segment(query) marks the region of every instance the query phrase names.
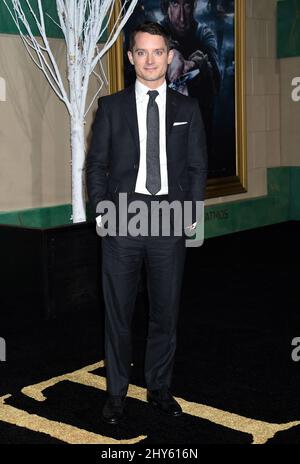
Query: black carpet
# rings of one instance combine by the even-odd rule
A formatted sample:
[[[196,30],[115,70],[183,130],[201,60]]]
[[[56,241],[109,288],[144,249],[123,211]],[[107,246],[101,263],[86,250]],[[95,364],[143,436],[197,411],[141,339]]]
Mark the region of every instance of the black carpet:
[[[172,392],[182,403],[184,414],[178,418],[165,417],[138,396],[144,389],[143,365],[147,323],[148,302],[145,292],[139,291],[132,329],[133,352],[131,385],[133,389],[126,401],[126,414],[122,423],[114,427],[102,423],[100,418],[106,395],[102,387],[85,384],[83,373],[77,383],[65,377],[44,389],[45,401],[40,401],[21,392],[22,388],[74,372],[103,361],[103,303],[97,311],[93,308],[49,320],[28,319],[25,314],[30,311],[20,303],[18,320],[7,318],[1,321],[0,336],[6,339],[7,360],[0,363],[0,397],[10,394],[0,405],[0,444],[25,444],[85,443],[86,436],[101,444],[101,436],[109,443],[173,444],[248,444],[255,443],[282,444],[300,443],[300,363],[292,360],[292,339],[300,335],[299,287],[300,278],[299,222],[291,222],[206,240],[202,248],[188,248],[182,295],[182,303],[178,326],[178,341],[172,387]],[[105,378],[105,367],[96,365],[91,371],[93,380]],[[36,418],[46,419],[45,430]],[[71,426],[60,435],[60,426]],[[17,411],[27,418],[24,424]]]

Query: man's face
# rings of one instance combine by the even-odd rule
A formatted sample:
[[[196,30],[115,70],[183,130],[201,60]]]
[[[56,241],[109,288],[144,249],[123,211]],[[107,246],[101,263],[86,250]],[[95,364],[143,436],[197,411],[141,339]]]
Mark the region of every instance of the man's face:
[[[194,2],[191,0],[173,0],[175,1],[170,1],[168,9],[168,16],[169,20],[176,32],[179,36],[183,36],[187,33],[190,28],[192,19],[193,18]]]
[[[135,37],[135,44],[132,52],[128,51],[128,57],[130,61],[134,66],[137,77],[142,83],[153,89],[159,87],[164,81],[168,66],[171,62],[173,57],[173,51],[171,50],[168,52],[166,43],[163,37],[159,35],[154,35],[144,32],[138,32]]]

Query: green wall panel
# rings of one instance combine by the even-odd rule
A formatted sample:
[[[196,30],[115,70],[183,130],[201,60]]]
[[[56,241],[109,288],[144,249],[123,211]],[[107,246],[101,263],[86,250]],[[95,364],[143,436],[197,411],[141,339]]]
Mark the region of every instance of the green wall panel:
[[[47,36],[54,38],[64,38],[61,30],[47,15],[47,14],[51,16],[55,22],[59,23],[56,6],[56,0],[43,0],[43,5],[45,22],[46,26]],[[2,0],[0,0],[0,33],[13,34],[19,35],[18,30],[6,6]],[[23,6],[26,17],[35,36],[39,36],[39,32],[37,27],[33,16],[30,12],[25,0],[20,3],[23,3],[22,7]],[[30,4],[32,5],[32,8],[39,19],[39,16],[37,4],[37,0],[30,0]],[[7,0],[8,5],[11,4],[11,0]]]
[[[54,23],[60,24],[57,13],[56,0],[43,0],[44,19],[46,25],[47,37],[65,39],[60,27]],[[18,30],[3,0],[0,0],[0,34],[10,34],[19,35]],[[31,13],[25,0],[21,0],[21,4],[24,10],[28,22],[34,35],[39,37],[39,32],[32,13]],[[35,14],[39,17],[38,5],[37,0],[30,0],[30,4]],[[106,30],[101,38],[100,42],[106,42],[108,35]],[[11,0],[7,0],[8,5],[12,4]],[[107,20],[105,20],[103,24],[106,24]],[[23,27],[23,32],[26,32]]]
[[[277,2],[277,54],[278,58],[291,57],[300,56],[300,0],[281,0]]]
[[[290,170],[290,184],[291,188],[290,207],[290,218],[296,220],[300,220],[300,167],[295,167]]]

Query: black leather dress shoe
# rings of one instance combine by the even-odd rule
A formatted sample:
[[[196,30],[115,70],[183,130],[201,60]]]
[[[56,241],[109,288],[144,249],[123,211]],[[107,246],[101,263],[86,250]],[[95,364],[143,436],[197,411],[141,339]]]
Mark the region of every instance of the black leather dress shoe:
[[[152,405],[156,407],[165,413],[172,416],[180,416],[182,413],[182,409],[181,407],[168,390],[165,389],[161,390],[147,390],[147,401]]]
[[[123,396],[109,395],[105,403],[102,413],[102,420],[110,424],[118,424],[123,415],[125,403],[125,396]]]

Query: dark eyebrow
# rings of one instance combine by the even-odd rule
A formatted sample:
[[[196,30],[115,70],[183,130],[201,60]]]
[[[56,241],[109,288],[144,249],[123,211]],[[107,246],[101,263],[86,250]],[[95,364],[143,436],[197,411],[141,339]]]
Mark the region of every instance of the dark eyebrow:
[[[145,49],[139,48],[137,49],[133,50],[135,51],[147,51]],[[164,48],[157,48],[159,49],[155,49],[154,51],[158,51],[159,50],[163,51],[166,49]]]

